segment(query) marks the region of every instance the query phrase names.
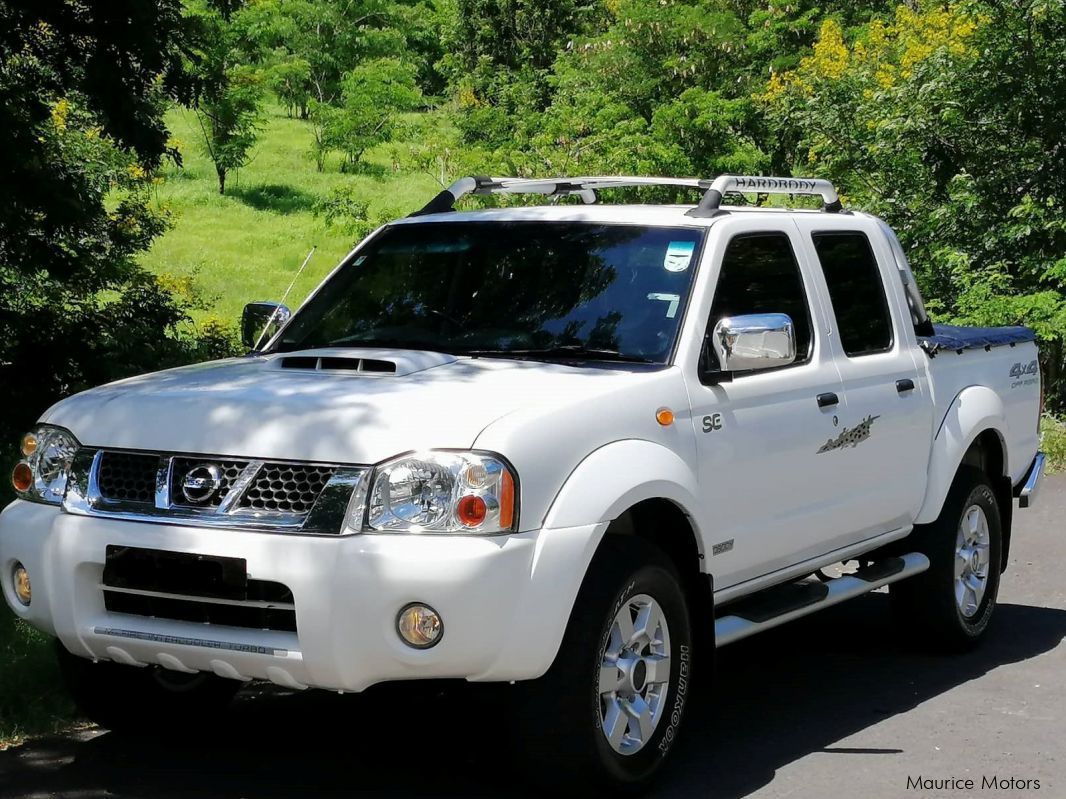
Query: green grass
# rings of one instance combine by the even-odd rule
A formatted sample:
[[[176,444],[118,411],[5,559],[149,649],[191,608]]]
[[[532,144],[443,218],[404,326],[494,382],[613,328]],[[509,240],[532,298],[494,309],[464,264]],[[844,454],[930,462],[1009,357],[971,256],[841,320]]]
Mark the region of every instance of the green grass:
[[[74,719],[74,708],[61,685],[51,639],[35,631],[16,618],[0,602],[0,750],[26,736],[55,731],[71,724]]]
[[[1066,470],[1066,422],[1047,414],[1041,419],[1041,439],[1040,448],[1047,455],[1049,472],[1060,472]]]
[[[320,174],[309,154],[312,140],[309,122],[288,118],[278,107],[268,106],[260,136],[249,165],[227,178],[226,196],[219,196],[214,168],[204,153],[195,113],[175,108],[167,116],[168,127],[183,156],[183,167],[167,167],[157,191],[157,202],[172,214],[172,228],[157,240],[140,261],[155,274],[193,278],[211,308],[198,314],[200,320],[212,317],[235,323],[245,303],[257,300],[279,300],[312,246],[318,246],[315,254],[286,302],[295,308],[356,242],[339,227],[329,226],[311,211],[315,202],[337,187],[351,185],[359,198],[369,202],[370,217],[391,211],[402,216],[422,205],[440,189],[428,174],[397,171],[393,165],[393,148],[404,149],[404,143],[381,146],[367,155],[365,168],[358,175],[339,172],[339,160],[331,159]]]

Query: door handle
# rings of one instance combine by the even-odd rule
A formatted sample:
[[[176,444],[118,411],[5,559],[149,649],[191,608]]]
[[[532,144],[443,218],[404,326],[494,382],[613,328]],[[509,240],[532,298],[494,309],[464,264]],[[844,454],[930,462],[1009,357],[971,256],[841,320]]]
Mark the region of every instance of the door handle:
[[[915,384],[913,380],[909,378],[896,380],[896,389],[898,393],[903,393],[915,390]]]
[[[825,392],[827,393],[822,393],[817,396],[817,402],[819,407],[822,408],[834,406],[839,403],[839,398],[837,394],[832,392]]]

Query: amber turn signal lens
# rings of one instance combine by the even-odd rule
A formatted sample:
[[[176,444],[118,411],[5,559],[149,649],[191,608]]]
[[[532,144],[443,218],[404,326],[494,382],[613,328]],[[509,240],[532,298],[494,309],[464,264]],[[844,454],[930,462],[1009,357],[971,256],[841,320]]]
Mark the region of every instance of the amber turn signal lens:
[[[487,512],[487,507],[485,501],[481,497],[468,495],[461,498],[458,503],[457,508],[457,516],[459,520],[464,526],[473,528],[482,524],[486,518]]]
[[[674,414],[672,410],[664,407],[657,410],[656,417],[657,422],[662,426],[670,426],[674,421]]]
[[[37,451],[38,445],[38,438],[32,433],[28,433],[22,437],[20,449],[22,453],[25,457],[29,457]]]
[[[515,503],[515,486],[513,477],[509,472],[504,471],[501,478],[500,493],[499,526],[501,530],[508,530],[512,529],[514,525]]]
[[[19,492],[26,492],[33,486],[33,474],[29,465],[24,462],[20,462],[14,468],[12,475],[12,483],[15,489]]]

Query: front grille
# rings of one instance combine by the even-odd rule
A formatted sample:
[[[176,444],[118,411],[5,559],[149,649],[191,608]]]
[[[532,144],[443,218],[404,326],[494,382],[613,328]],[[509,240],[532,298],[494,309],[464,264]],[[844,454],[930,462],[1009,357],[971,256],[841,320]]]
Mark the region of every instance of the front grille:
[[[248,580],[248,600],[258,604],[218,603],[205,601],[199,597],[167,597],[104,589],[106,611],[138,616],[251,629],[296,632],[296,617],[291,590],[277,582]],[[270,607],[276,603],[282,607]]]
[[[263,630],[297,632],[295,610],[209,603],[195,600],[167,598],[110,591],[104,591],[105,607],[109,612],[195,623]]]
[[[82,448],[74,455],[64,506],[68,512],[231,529],[255,529],[321,535],[343,534],[350,501],[355,497],[362,499],[370,469],[363,466],[314,464],[179,453],[151,453]]]
[[[229,492],[244,468],[248,465],[248,461],[239,461],[223,460],[211,461],[200,458],[176,457],[172,461],[170,497],[173,504],[194,507],[218,507]],[[201,503],[190,502],[183,494],[183,485],[186,475],[197,467],[211,465],[218,467],[221,479],[220,487],[213,493],[209,499]]]
[[[158,455],[108,451],[101,454],[97,479],[101,495],[105,500],[146,504],[154,503],[157,473],[159,468],[160,460]]]
[[[333,467],[310,466],[295,464],[268,463],[262,467],[240,501],[240,507],[261,510],[278,511],[304,514],[310,511],[323,489],[335,472]]]

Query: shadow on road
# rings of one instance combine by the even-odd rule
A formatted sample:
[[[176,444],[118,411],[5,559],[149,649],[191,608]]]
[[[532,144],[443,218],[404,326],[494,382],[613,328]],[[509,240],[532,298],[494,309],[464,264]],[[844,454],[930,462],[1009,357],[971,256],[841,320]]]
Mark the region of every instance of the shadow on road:
[[[47,737],[0,755],[0,797],[15,799],[52,795],[61,799],[202,797],[206,799],[319,798],[352,795],[391,797],[426,796],[522,796],[524,785],[498,737],[500,702],[472,706],[467,695],[410,697],[400,701],[309,692],[301,695],[270,694],[240,701],[228,718],[196,740],[159,744],[104,734],[86,739]],[[654,793],[655,797],[742,797],[770,782],[778,769],[812,752],[857,752],[834,743],[1001,666],[1023,661],[1054,649],[1066,635],[1066,610],[1001,604],[984,647],[962,657],[936,657],[900,652],[889,637],[887,595],[873,594],[723,650],[718,660],[714,696],[697,697],[673,761]],[[902,749],[860,750],[898,758]]]

